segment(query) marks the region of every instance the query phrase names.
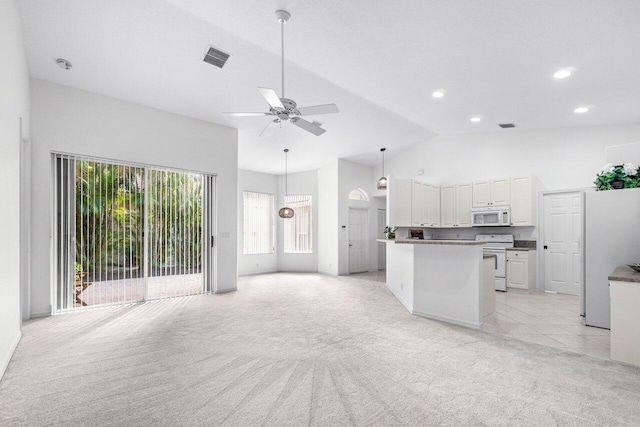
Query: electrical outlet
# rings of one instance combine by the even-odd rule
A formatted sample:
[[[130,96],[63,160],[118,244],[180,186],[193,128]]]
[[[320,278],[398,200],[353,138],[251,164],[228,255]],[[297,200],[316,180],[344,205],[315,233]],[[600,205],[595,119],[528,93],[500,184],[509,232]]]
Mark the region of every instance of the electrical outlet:
[[[460,235],[458,232],[456,235],[456,238],[459,238],[460,236]]]
[[[520,233],[517,233],[516,235],[516,239],[517,237],[519,240],[520,236]]]
[[[256,268],[260,267],[259,266],[259,263],[256,263]]]
[[[400,288],[401,286],[401,290],[403,290],[403,284],[402,282]]]

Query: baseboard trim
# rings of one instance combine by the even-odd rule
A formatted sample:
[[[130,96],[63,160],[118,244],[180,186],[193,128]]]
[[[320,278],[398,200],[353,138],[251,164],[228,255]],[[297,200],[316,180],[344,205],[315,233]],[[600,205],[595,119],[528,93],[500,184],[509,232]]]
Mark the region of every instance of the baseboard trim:
[[[51,316],[53,314],[50,312],[48,313],[32,313],[30,317],[30,319],[38,318],[47,317]]]
[[[21,333],[19,330],[16,338],[12,344],[10,348],[8,353],[0,363],[0,380],[1,380],[8,366],[18,344],[21,339],[22,334]]]
[[[235,288],[219,290],[214,291],[214,294],[222,294],[226,293],[233,292],[237,291],[237,287]]]
[[[413,311],[411,306],[399,296],[390,288],[387,285],[386,287],[392,294],[401,304],[405,309],[409,311],[409,313],[413,314]]]
[[[461,321],[449,318],[445,316],[434,315],[421,312],[413,310],[412,314],[431,319],[439,321],[466,327],[479,330],[482,327],[483,323],[476,323]]]

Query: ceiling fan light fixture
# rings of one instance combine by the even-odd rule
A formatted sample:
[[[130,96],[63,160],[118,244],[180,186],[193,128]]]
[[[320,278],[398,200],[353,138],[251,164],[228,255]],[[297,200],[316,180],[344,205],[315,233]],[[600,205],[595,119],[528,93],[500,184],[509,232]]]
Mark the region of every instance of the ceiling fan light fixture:
[[[339,113],[338,107],[334,104],[329,104],[317,105],[306,107],[298,107],[296,102],[291,99],[285,97],[285,70],[284,29],[285,25],[291,17],[290,13],[284,10],[276,10],[276,16],[281,28],[281,81],[282,89],[280,97],[272,88],[257,88],[269,105],[269,111],[265,113],[259,113],[225,112],[221,114],[238,117],[259,116],[274,116],[277,120],[272,120],[267,123],[267,127],[259,136],[268,136],[267,130],[273,122],[280,124],[284,121],[288,121],[294,125],[318,137],[327,131],[315,122],[308,121],[303,118],[308,116]]]
[[[386,190],[387,188],[388,181],[386,175],[385,177],[384,168],[384,154],[386,150],[386,148],[381,148],[380,150],[382,153],[382,175],[377,182],[377,189],[380,190]]]

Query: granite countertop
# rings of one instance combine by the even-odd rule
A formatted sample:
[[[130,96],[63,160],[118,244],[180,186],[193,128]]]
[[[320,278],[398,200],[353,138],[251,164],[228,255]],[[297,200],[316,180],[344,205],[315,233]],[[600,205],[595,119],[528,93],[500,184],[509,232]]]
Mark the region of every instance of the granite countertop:
[[[511,248],[507,248],[508,251],[532,251],[536,250],[535,248],[517,247],[518,248],[515,247]]]
[[[627,266],[620,266],[615,269],[608,278],[611,281],[616,281],[631,282],[640,283],[640,274],[631,268]]]
[[[395,239],[383,239],[379,238],[375,240],[378,242],[385,243],[390,243],[395,241]]]
[[[402,239],[398,239],[398,238],[394,240],[396,244],[413,244],[436,245],[484,245],[486,242],[480,242],[473,240],[432,240]]]

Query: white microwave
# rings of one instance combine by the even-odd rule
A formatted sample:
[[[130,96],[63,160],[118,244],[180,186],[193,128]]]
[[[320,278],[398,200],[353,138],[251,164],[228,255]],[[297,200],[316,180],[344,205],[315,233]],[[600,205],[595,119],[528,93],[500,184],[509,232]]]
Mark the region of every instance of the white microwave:
[[[510,206],[478,208],[472,209],[472,226],[510,226],[511,224]]]

